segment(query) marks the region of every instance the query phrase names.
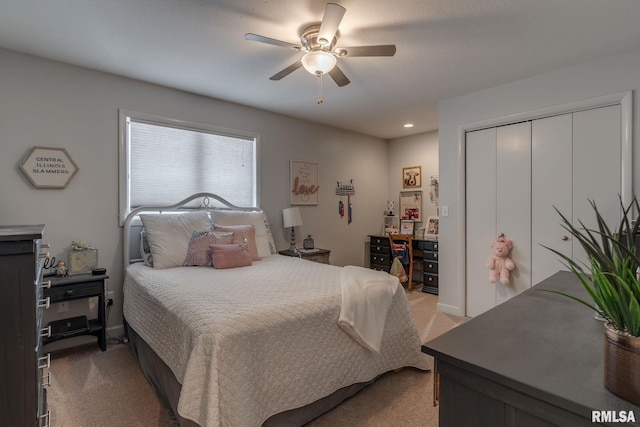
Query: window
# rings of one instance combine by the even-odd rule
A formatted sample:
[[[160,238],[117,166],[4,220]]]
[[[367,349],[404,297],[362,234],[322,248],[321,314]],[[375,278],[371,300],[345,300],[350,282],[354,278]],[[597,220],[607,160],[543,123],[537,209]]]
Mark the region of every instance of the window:
[[[141,206],[158,206],[174,204],[195,193],[202,192],[215,193],[235,205],[246,207],[258,205],[257,161],[258,151],[258,136],[250,133],[179,121],[120,110],[120,171],[121,175],[120,196],[120,206],[121,222],[131,210]]]

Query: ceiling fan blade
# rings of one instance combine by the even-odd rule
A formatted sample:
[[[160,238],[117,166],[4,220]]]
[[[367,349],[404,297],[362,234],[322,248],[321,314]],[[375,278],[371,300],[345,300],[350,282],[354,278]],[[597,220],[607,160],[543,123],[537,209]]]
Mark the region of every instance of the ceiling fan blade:
[[[345,86],[349,84],[351,82],[350,81],[338,66],[336,66],[328,73],[339,87]]]
[[[346,11],[344,7],[334,3],[328,3],[326,6],[325,11],[319,31],[317,40],[321,45],[326,46],[330,45],[338,29],[340,23]]]
[[[272,80],[276,81],[281,79],[288,75],[297,69],[302,67],[302,63],[300,60],[295,63],[289,66],[277,73],[270,77],[269,79]]]
[[[251,33],[247,33],[244,38],[247,40],[254,41],[268,44],[276,46],[290,48],[297,51],[301,51],[301,46],[296,45],[291,43],[275,39]]]
[[[339,57],[356,57],[379,56],[394,56],[396,52],[396,45],[374,45],[372,46],[364,46],[346,47],[342,47],[335,49],[335,51]]]

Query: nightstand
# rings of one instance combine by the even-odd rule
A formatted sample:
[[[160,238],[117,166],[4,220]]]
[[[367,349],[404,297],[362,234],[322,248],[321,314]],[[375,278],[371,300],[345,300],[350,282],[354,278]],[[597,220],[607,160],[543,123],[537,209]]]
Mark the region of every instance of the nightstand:
[[[63,339],[81,335],[95,335],[98,339],[98,343],[102,351],[106,351],[106,326],[105,303],[105,280],[109,277],[106,275],[94,275],[90,274],[81,274],[62,277],[54,276],[50,278],[51,282],[50,287],[43,290],[44,298],[49,297],[51,304],[78,299],[82,299],[94,297],[98,297],[98,318],[88,320],[86,327],[56,332],[50,331],[50,336],[44,338],[44,344]],[[71,323],[73,319],[62,319],[67,320]]]
[[[286,250],[279,251],[279,254],[292,257],[298,257],[307,260],[320,263],[330,264],[329,258],[331,250],[321,249],[297,249],[294,251],[288,249]]]

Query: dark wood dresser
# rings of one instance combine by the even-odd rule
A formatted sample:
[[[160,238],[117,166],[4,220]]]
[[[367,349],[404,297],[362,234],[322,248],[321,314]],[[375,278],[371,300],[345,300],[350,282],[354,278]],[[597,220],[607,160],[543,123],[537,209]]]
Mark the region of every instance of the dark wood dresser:
[[[530,289],[473,319],[426,343],[421,350],[435,357],[436,384],[439,391],[439,423],[440,427],[495,426],[546,427],[555,426],[640,425],[640,407],[618,398],[604,387],[604,323],[595,319],[593,311],[566,297],[539,290],[544,289],[560,291],[588,299],[587,293],[571,272],[559,272]],[[629,415],[630,410],[635,415],[635,423],[615,423],[613,413],[617,417],[622,413]],[[610,422],[598,422],[593,415],[597,415],[601,421],[606,418],[601,412],[607,412]]]
[[[0,285],[3,298],[0,304],[0,323],[2,330],[0,337],[0,379],[4,392],[0,401],[0,424],[8,426],[50,426],[50,415],[47,407],[45,386],[49,384],[49,355],[42,355],[42,338],[48,334],[48,330],[42,328],[43,310],[49,307],[49,300],[43,297],[43,288],[48,284],[42,282],[42,271],[43,259],[49,255],[42,252],[41,240],[44,229],[43,225],[31,226],[0,226]]]

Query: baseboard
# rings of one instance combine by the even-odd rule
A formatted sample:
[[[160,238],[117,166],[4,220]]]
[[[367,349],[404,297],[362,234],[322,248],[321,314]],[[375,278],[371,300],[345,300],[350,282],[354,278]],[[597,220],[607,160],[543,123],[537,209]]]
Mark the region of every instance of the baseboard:
[[[107,328],[106,334],[108,339],[111,338],[117,338],[122,337],[125,335],[124,326],[125,325],[122,324],[113,326]]]
[[[437,305],[437,310],[445,314],[453,315],[455,316],[464,317],[465,315],[464,310],[463,310],[459,307],[447,304],[444,304],[439,302]]]

